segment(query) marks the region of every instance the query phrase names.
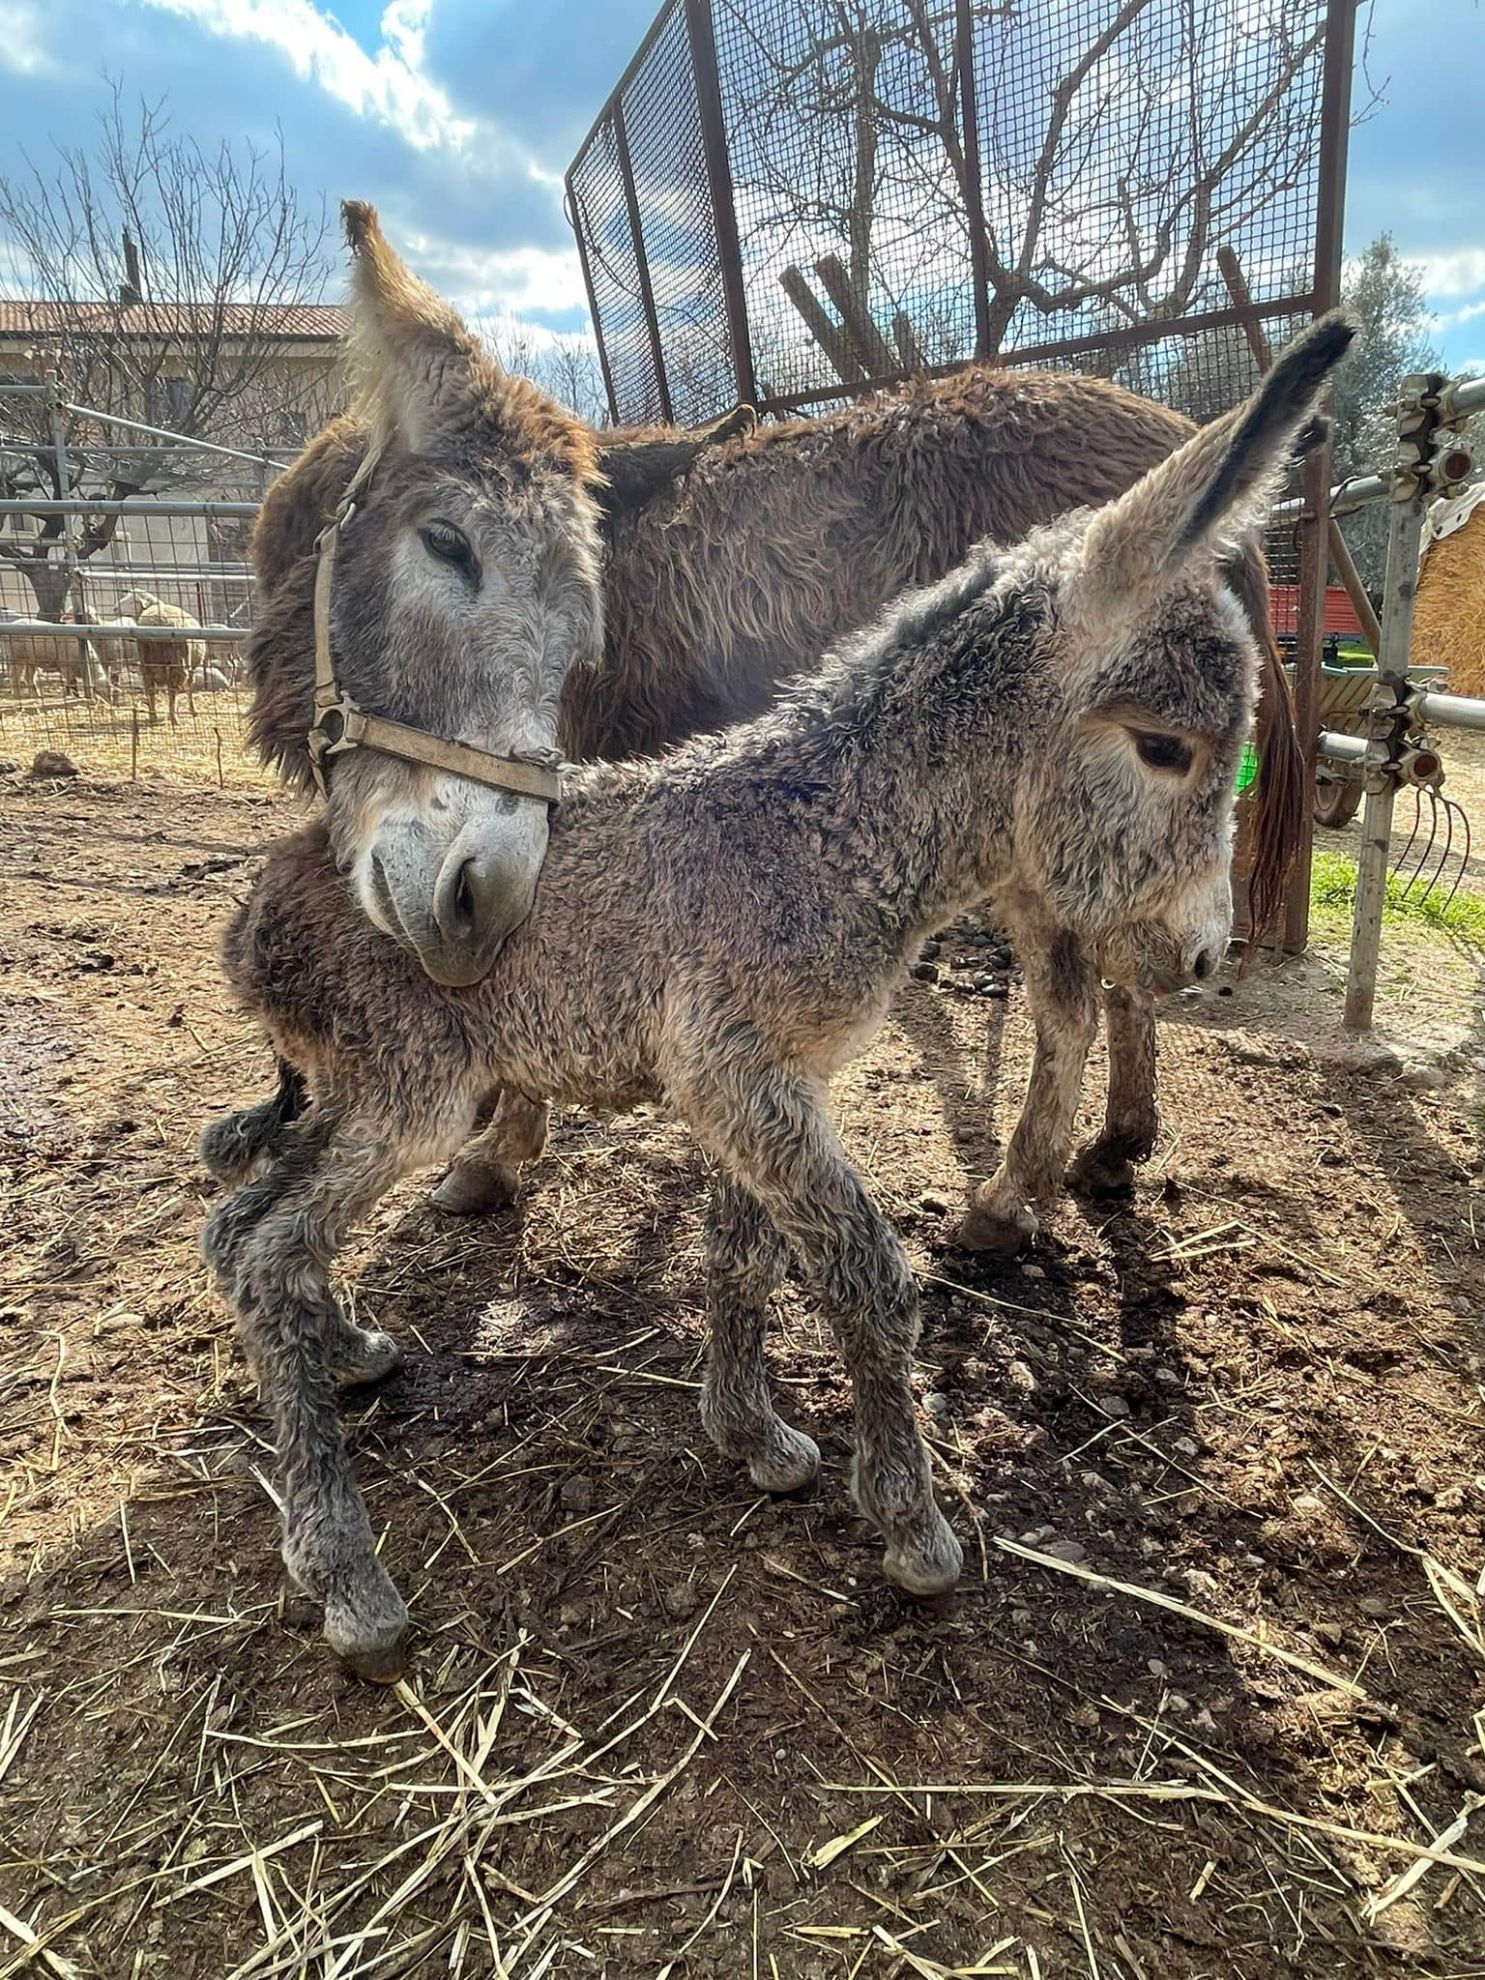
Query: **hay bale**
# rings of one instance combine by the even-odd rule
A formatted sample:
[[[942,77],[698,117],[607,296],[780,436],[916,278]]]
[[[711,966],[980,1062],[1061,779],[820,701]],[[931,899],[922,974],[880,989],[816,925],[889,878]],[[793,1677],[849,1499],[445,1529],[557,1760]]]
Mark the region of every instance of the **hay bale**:
[[[1453,502],[1439,504],[1430,515],[1420,566],[1410,658],[1411,666],[1442,666],[1448,670],[1447,690],[1458,695],[1485,697],[1485,483],[1481,483]]]

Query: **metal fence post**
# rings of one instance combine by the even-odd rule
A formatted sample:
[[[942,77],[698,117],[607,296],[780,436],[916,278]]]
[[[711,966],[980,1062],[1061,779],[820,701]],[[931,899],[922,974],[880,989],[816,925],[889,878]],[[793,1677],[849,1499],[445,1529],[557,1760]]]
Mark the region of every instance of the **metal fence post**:
[[[974,38],[970,0],[955,0],[955,42],[960,88],[960,112],[962,121],[963,191],[968,229],[975,323],[975,356],[982,361],[992,356],[989,295],[989,273],[983,210],[983,191],[979,136]]]
[[[737,395],[740,402],[755,403],[758,396],[727,139],[723,115],[711,0],[685,0],[688,36],[702,136],[708,186]]]
[[[1327,0],[1316,206],[1315,248],[1311,307],[1317,316],[1336,306],[1340,298],[1343,224],[1356,15],[1360,0]],[[1300,526],[1299,620],[1295,648],[1295,692],[1297,739],[1305,760],[1307,792],[1313,790],[1319,725],[1325,591],[1328,578],[1328,498],[1330,449],[1325,448],[1323,464],[1312,456],[1302,477],[1306,508]],[[1285,950],[1300,953],[1307,943],[1314,823],[1312,802],[1307,800],[1286,905],[1282,939]]]
[[[573,169],[569,169],[565,179],[566,216],[575,235],[611,423],[619,424],[619,406],[609,360],[605,332],[594,283],[589,251],[589,235],[585,217],[575,190]]]
[[[1393,459],[1378,676],[1371,698],[1365,800],[1344,1018],[1348,1030],[1368,1030],[1372,1023],[1398,767],[1409,724],[1408,675],[1419,556],[1426,511],[1432,492],[1433,443],[1440,393],[1447,380],[1433,375],[1415,375],[1403,381],[1399,394]]]
[[[612,123],[621,181],[634,251],[642,311],[649,339],[662,417],[667,424],[674,420],[664,349],[659,327],[628,143],[622,101],[616,100],[613,108]]]
[[[61,416],[62,400],[53,375],[48,371],[46,378],[47,391],[45,401],[48,413],[53,451],[55,455],[59,501],[66,504],[72,500],[65,431]],[[65,595],[75,612],[82,603],[77,590],[78,579],[76,549],[73,536],[72,517],[63,516],[61,539],[66,584]]]

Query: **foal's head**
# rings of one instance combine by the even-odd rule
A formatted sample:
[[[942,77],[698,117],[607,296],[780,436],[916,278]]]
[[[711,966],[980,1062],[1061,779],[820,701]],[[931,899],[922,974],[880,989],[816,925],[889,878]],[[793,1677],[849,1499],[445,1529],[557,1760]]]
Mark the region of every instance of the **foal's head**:
[[[1097,511],[1067,518],[1029,541],[1022,578],[1048,591],[1057,685],[1049,730],[1022,786],[1020,844],[1058,920],[1078,931],[1107,979],[1164,992],[1209,978],[1224,958],[1232,923],[1231,867],[1236,776],[1256,697],[1257,651],[1247,618],[1223,579],[1221,559],[1262,516],[1296,444],[1313,439],[1314,405],[1354,333],[1335,315],[1314,326],[1284,353],[1249,402],[1201,431],[1121,497]]]
[[[447,304],[408,271],[386,244],[370,207],[349,202],[343,210],[353,256],[352,339],[374,464],[337,542],[331,603],[331,650],[339,689],[365,712],[506,758],[556,752],[559,694],[570,666],[596,659],[602,639],[595,449],[590,431],[528,382],[505,374]],[[364,747],[329,759],[329,819],[334,848],[371,920],[417,955],[430,975],[453,985],[475,981],[488,970],[504,938],[528,911],[548,841],[548,803]]]

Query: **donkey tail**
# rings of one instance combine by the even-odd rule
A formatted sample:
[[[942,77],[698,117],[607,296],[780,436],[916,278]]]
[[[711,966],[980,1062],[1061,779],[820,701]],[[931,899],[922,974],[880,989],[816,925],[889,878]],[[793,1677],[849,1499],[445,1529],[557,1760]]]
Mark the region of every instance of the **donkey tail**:
[[[1289,876],[1303,836],[1310,788],[1298,735],[1292,690],[1275,641],[1270,614],[1267,564],[1260,548],[1253,543],[1229,569],[1228,578],[1252,626],[1259,647],[1261,667],[1256,743],[1258,770],[1250,820],[1252,855],[1249,879],[1249,943],[1256,948],[1272,928],[1283,906]]]

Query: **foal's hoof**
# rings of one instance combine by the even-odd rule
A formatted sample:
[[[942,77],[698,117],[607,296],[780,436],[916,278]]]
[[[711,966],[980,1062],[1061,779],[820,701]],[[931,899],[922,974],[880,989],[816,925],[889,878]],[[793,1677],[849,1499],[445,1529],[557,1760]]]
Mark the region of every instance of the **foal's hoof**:
[[[430,1200],[437,1207],[451,1214],[465,1216],[494,1214],[508,1207],[514,1202],[517,1192],[516,1180],[500,1170],[480,1164],[471,1163],[464,1165],[456,1164],[430,1192]]]
[[[945,1593],[956,1585],[962,1571],[963,1559],[962,1547],[944,1516],[934,1507],[924,1532],[906,1540],[889,1541],[883,1560],[884,1573],[889,1580],[912,1595],[925,1598]]]
[[[780,1421],[776,1425],[766,1454],[750,1461],[748,1467],[751,1480],[761,1490],[776,1494],[786,1494],[800,1490],[813,1481],[820,1469],[820,1451],[811,1438]]]
[[[392,1337],[381,1331],[364,1331],[358,1344],[343,1346],[335,1357],[332,1372],[336,1382],[345,1387],[368,1385],[380,1382],[400,1367],[403,1359],[401,1349]]]
[[[1125,1198],[1134,1192],[1136,1173],[1133,1163],[1125,1158],[1103,1154],[1095,1143],[1083,1150],[1074,1161],[1068,1173],[1069,1187],[1076,1192],[1096,1197]]]
[[[958,1248],[969,1251],[987,1253],[1008,1257],[1013,1256],[1034,1240],[1038,1227],[1037,1218],[1028,1208],[1015,1217],[1003,1216],[979,1204],[972,1204],[961,1223],[954,1240]]]
[[[358,1678],[385,1686],[396,1683],[405,1673],[409,1620],[407,1609],[390,1581],[378,1567],[378,1581],[356,1592],[352,1599],[327,1598],[325,1605],[324,1635],[332,1650]]]

